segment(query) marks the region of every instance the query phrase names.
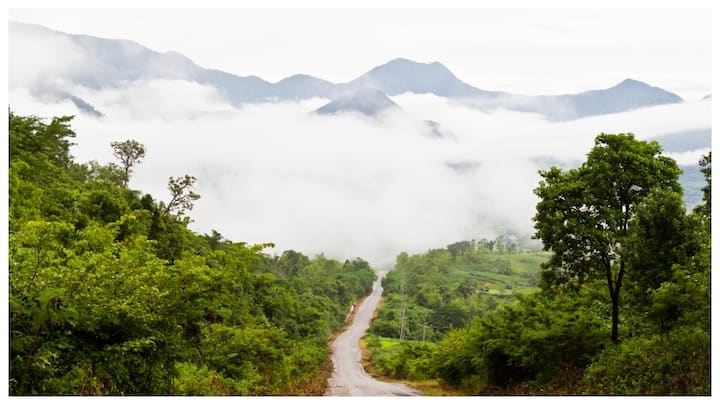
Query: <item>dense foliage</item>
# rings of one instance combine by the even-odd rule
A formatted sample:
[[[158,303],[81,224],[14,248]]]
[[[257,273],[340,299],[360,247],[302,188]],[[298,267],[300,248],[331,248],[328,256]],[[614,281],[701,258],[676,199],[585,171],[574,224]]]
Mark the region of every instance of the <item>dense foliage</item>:
[[[409,255],[405,253],[398,254],[395,270],[389,273],[383,281],[384,297],[378,316],[372,324],[370,332],[380,336],[414,340],[438,341],[450,330],[467,326],[472,318],[495,309],[503,303],[512,300],[514,292],[522,291],[529,292],[538,285],[541,263],[548,257],[539,253],[519,252],[516,242],[508,243],[508,238],[501,237],[496,240],[464,241],[452,244],[443,249],[433,249],[424,254]]]
[[[555,167],[539,173],[543,179],[535,192],[540,199],[535,217],[536,236],[542,240],[545,250],[552,251],[553,255],[545,266],[548,270],[544,274],[545,282],[563,284],[582,283],[588,279],[606,280],[608,292],[612,303],[612,342],[618,342],[619,310],[624,276],[629,272],[641,272],[629,263],[629,257],[636,252],[629,246],[642,235],[634,235],[631,228],[637,215],[638,206],[652,193],[657,193],[654,197],[681,192],[678,178],[680,170],[674,160],[661,154],[662,149],[657,141],[647,142],[637,142],[632,134],[607,135],[602,133],[596,138],[594,147],[581,167],[564,172]],[[672,228],[668,234],[659,232],[661,238],[678,237]],[[678,197],[675,201],[677,209],[683,204]],[[667,241],[671,248],[676,247],[671,241]],[[665,240],[658,240],[659,245],[665,244]],[[666,214],[677,214],[679,209]]]
[[[448,338],[477,320],[495,312],[500,307],[536,290],[540,279],[541,263],[549,257],[543,253],[521,251],[517,239],[503,235],[494,240],[460,241],[441,249],[433,249],[423,254],[409,255],[405,253],[398,254],[395,270],[389,273],[383,281],[384,293],[383,302],[371,326],[366,344],[371,353],[374,368],[383,376],[424,380],[438,376],[437,354],[438,342]]]
[[[71,155],[71,116],[46,120],[9,114],[9,214],[10,394],[191,394],[195,395],[323,393],[328,352],[327,339],[344,320],[351,304],[370,289],[374,275],[367,262],[359,258],[342,263],[319,255],[312,259],[291,249],[276,257],[263,252],[271,244],[251,245],[229,241],[216,231],[201,236],[188,230],[189,214],[197,198],[192,175],[169,178],[170,201],[164,202],[127,187],[131,174],[146,152],[135,140],[111,144],[119,164],[77,163]],[[535,228],[548,253],[523,253],[514,239],[464,241],[417,255],[400,254],[384,282],[385,298],[366,342],[377,370],[389,377],[419,380],[434,379],[468,394],[558,393],[617,394],[710,394],[711,154],[700,162],[706,181],[703,203],[689,212],[683,204],[676,163],[661,154],[659,145],[636,140],[632,135],[601,135],[582,166],[566,172],[556,168],[541,172]]]
[[[658,144],[638,141],[631,135],[601,135],[581,168],[564,172],[554,167],[541,173],[543,181],[537,191],[540,198],[536,220],[538,235],[552,254],[543,271],[540,291],[523,296],[494,310],[478,311],[436,343],[415,341],[389,343],[371,335],[366,340],[377,369],[387,376],[422,380],[438,379],[444,384],[470,394],[710,394],[710,212],[711,154],[700,162],[707,183],[703,204],[688,212],[684,206],[677,181],[678,169],[673,161],[661,155]],[[399,257],[396,276],[411,279],[411,273],[425,271],[418,261],[407,267],[407,257]],[[440,287],[450,283],[451,273],[439,271],[432,283]]]
[[[198,235],[187,229],[188,213],[198,196],[193,190],[194,176],[171,178],[168,186],[173,199],[165,203],[126,187],[133,168],[145,154],[143,146],[134,141],[112,144],[121,164],[76,163],[69,152],[73,136],[69,116],[48,121],[10,113],[9,216],[10,394],[230,394],[321,393],[325,382],[320,372],[328,357],[327,339],[343,322],[351,303],[370,290],[374,275],[367,262],[357,259],[343,263],[320,256],[311,259],[295,251],[287,251],[278,257],[262,253],[267,246],[231,242],[214,230],[211,235]]]

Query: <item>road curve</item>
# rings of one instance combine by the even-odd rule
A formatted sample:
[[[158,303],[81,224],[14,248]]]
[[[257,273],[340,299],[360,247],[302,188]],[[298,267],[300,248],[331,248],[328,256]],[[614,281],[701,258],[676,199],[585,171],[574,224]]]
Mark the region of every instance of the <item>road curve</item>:
[[[374,312],[382,295],[382,287],[381,282],[387,272],[378,272],[376,280],[373,285],[373,289],[369,296],[365,299],[357,310],[352,325],[344,332],[337,337],[332,346],[333,351],[332,358],[334,369],[332,376],[328,381],[328,388],[325,395],[332,396],[416,396],[420,393],[401,384],[388,383],[376,380],[367,374],[361,364],[361,353],[358,342],[368,328]]]

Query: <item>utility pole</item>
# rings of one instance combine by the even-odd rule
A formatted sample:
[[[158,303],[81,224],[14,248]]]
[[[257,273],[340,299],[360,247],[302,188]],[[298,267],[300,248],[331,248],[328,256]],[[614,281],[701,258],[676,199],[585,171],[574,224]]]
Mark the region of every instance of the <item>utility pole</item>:
[[[401,290],[402,304],[400,318],[400,341],[404,341],[406,332],[405,329],[406,315],[407,309],[407,305],[405,293],[406,279],[404,274],[401,280]]]

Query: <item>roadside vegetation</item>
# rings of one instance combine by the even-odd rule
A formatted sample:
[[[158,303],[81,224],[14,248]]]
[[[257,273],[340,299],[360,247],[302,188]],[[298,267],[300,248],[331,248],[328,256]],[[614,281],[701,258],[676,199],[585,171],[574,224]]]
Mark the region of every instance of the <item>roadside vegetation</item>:
[[[182,174],[168,181],[169,200],[164,201],[127,187],[134,168],[143,162],[144,146],[131,140],[112,144],[118,164],[77,163],[69,153],[72,140],[71,116],[48,120],[9,113],[9,161],[9,391],[11,395],[214,395],[324,394],[328,370],[328,338],[344,321],[350,305],[370,291],[375,274],[366,261],[358,258],[341,262],[320,256],[312,258],[291,250],[275,257],[263,252],[272,244],[250,244],[230,241],[217,232],[199,235],[188,230],[189,214],[199,196],[194,191],[195,177]]]
[[[110,144],[117,163],[76,162],[69,152],[74,135],[70,117],[42,118],[9,114],[9,243],[9,393],[13,395],[323,395],[330,369],[328,340],[345,321],[350,306],[369,292],[376,274],[362,258],[339,261],[289,250],[275,256],[264,252],[273,245],[230,241],[217,231],[200,235],[189,229],[191,211],[200,196],[195,191],[196,177],[182,173],[168,179],[168,198],[163,200],[128,187],[132,174],[145,157],[145,147],[132,139]],[[702,204],[688,211],[683,204],[677,164],[654,142],[641,142],[629,134],[600,134],[582,166],[565,172],[554,167],[541,172],[534,229],[544,251],[527,251],[524,244],[507,234],[494,240],[462,241],[417,255],[398,254],[395,269],[384,279],[385,298],[363,343],[368,368],[378,376],[397,379],[432,395],[595,394],[710,394],[711,153],[699,163],[706,182]]]
[[[522,272],[518,256],[492,256],[484,243],[462,242],[421,255],[398,255],[395,270],[387,275],[385,301],[364,342],[369,351],[371,369],[380,376],[409,381],[417,387],[429,387],[426,393],[442,393],[441,387],[468,395],[567,394],[710,395],[710,291],[711,153],[699,162],[706,179],[703,203],[689,211],[684,207],[678,177],[680,171],[673,160],[662,155],[658,143],[638,141],[630,134],[600,135],[582,167],[564,172],[554,167],[540,173],[543,179],[535,191],[540,199],[535,217],[537,234],[544,246],[542,270]],[[537,282],[538,289],[522,295],[525,279]],[[538,254],[526,254],[525,266],[534,265]]]

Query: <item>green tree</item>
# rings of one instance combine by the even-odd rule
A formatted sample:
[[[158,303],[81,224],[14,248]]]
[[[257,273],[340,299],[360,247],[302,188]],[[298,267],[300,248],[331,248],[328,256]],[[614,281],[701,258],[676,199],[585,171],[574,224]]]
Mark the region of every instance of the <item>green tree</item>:
[[[706,185],[702,188],[703,196],[703,204],[695,208],[695,211],[701,215],[705,216],[706,218],[711,219],[711,175],[712,167],[711,163],[712,157],[712,151],[707,156],[703,156],[703,158],[699,161],[700,169],[704,176],[706,181]]]
[[[128,180],[128,176],[126,172],[115,164],[111,163],[105,166],[101,165],[96,161],[90,161],[87,165],[87,179],[90,180],[102,183],[109,183],[121,186],[125,186]]]
[[[111,145],[113,149],[113,155],[119,160],[126,177],[125,184],[127,184],[133,167],[141,161],[145,156],[145,149],[143,145],[134,140],[127,140],[122,142],[112,142]]]
[[[32,166],[36,163],[46,159],[55,165],[62,167],[68,167],[73,157],[69,154],[69,148],[73,145],[70,139],[76,136],[69,124],[73,116],[54,117],[47,125],[39,117],[33,116],[26,117],[16,115],[10,110],[9,115],[9,149],[11,160],[18,159],[23,160]],[[42,173],[35,173],[41,176]]]
[[[47,120],[10,114],[9,221],[9,372],[8,387],[11,395],[122,395],[323,393],[324,381],[322,370],[328,354],[327,337],[343,323],[348,307],[370,288],[375,276],[367,262],[359,258],[343,263],[320,256],[312,260],[296,252],[281,266],[261,251],[272,244],[248,245],[227,240],[217,231],[201,236],[187,229],[189,218],[182,218],[197,197],[192,191],[194,177],[171,178],[170,187],[174,197],[167,206],[126,187],[126,173],[119,165],[77,164],[69,153],[70,139],[75,135],[69,126],[70,117]]]
[[[542,239],[545,250],[550,250],[553,254],[546,264],[543,276],[546,288],[550,283],[580,283],[588,279],[604,279],[611,300],[612,328],[611,339],[613,343],[618,343],[619,311],[623,278],[628,270],[628,252],[627,245],[631,223],[635,219],[637,205],[654,189],[664,192],[682,192],[678,180],[680,170],[674,160],[661,155],[662,149],[659,143],[639,141],[631,134],[601,134],[595,138],[595,145],[580,168],[564,172],[556,167],[539,172],[543,179],[534,191],[540,200],[536,207],[535,223],[536,237]]]
[[[697,253],[700,248],[702,236],[697,230],[702,227],[695,216],[687,215],[680,193],[654,190],[637,205],[635,218],[630,225],[625,249],[628,267],[633,270],[628,273],[628,278],[637,290],[636,294],[644,304],[650,292],[658,288],[665,282],[672,278],[673,266],[685,263]]]
[[[195,193],[193,189],[196,179],[194,176],[185,175],[184,177],[175,178],[171,176],[168,182],[168,189],[171,194],[171,199],[163,208],[163,213],[166,215],[173,213],[179,218],[183,216],[188,211],[192,210],[194,205],[194,201],[200,198],[200,195]]]

